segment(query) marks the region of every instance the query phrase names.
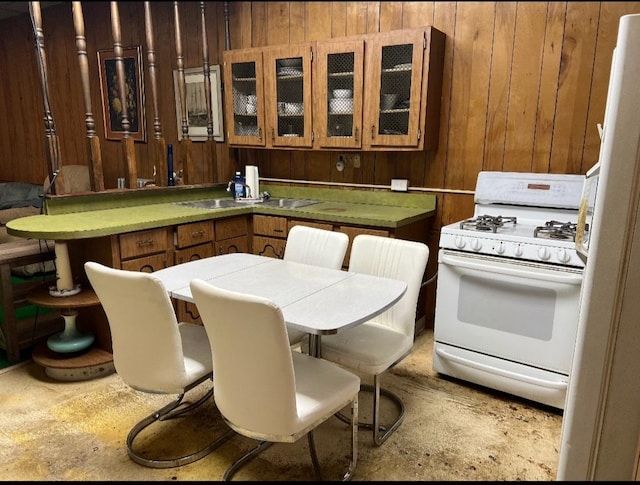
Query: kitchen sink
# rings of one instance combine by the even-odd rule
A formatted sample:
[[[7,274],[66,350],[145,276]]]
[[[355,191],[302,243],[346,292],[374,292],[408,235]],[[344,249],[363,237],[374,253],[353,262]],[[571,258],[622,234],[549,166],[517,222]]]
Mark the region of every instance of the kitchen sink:
[[[218,199],[213,199],[177,202],[176,204],[191,207],[207,209],[217,209],[252,206],[261,205],[272,207],[289,208],[298,208],[318,203],[319,201],[304,199],[280,198],[275,198],[269,199],[263,202],[257,201],[253,201],[235,200],[231,198],[220,198]]]
[[[272,207],[289,208],[298,208],[307,206],[319,203],[319,201],[313,200],[303,199],[281,198],[274,198],[266,201],[261,204]]]
[[[212,199],[192,201],[177,202],[176,204],[191,207],[207,209],[217,209],[237,207],[243,207],[251,204],[244,202],[239,202],[231,198],[223,198],[219,199]]]

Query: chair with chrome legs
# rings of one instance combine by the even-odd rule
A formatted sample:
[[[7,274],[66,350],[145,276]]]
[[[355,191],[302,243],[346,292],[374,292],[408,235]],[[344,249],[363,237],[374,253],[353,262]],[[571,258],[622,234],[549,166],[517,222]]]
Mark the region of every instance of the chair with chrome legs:
[[[351,461],[343,479],[352,479],[357,464],[358,398],[360,377],[333,363],[298,352],[291,352],[284,318],[280,308],[270,300],[217,288],[202,280],[196,279],[190,282],[191,291],[211,344],[215,374],[214,387],[218,409],[229,426],[239,434],[261,441],[259,445],[234,462],[223,475],[227,481],[245,464],[274,443],[292,443],[306,435],[314,469],[319,480],[322,478],[313,437],[313,430],[346,406],[351,406]]]
[[[283,260],[337,269],[341,269],[348,246],[349,238],[345,233],[300,225],[295,225],[288,232]],[[307,336],[306,332],[287,326],[290,344],[295,345],[301,343]]]
[[[213,387],[192,403],[182,402],[186,393],[205,381],[212,379],[213,366],[210,348],[204,326],[188,323],[178,323],[169,295],[161,281],[150,273],[114,269],[95,262],[86,262],[84,266],[88,278],[107,316],[112,339],[113,355],[115,370],[127,385],[138,391],[156,394],[174,394],[179,396],[175,400],[143,419],[130,430],[126,440],[128,456],[138,464],[154,468],[170,468],[184,465],[201,459],[234,434],[231,429],[201,449],[182,456],[170,458],[149,458],[146,451],[134,451],[133,442],[140,432],[156,421],[162,421],[182,416],[207,400],[213,395]]]
[[[322,336],[321,357],[359,373],[373,377],[373,386],[362,384],[361,390],[373,392],[373,414],[372,423],[360,423],[360,426],[373,429],[373,443],[379,446],[398,428],[404,417],[404,404],[398,396],[386,389],[381,389],[380,382],[381,375],[407,356],[412,350],[414,339],[417,302],[429,254],[428,246],[420,242],[369,235],[359,235],[354,238],[350,255],[349,271],[362,273],[402,280],[407,283],[407,290],[401,299],[392,307],[384,313],[367,322],[334,335]],[[398,416],[390,426],[382,426],[379,416],[380,395],[387,397],[395,404]],[[345,416],[338,415],[343,421]]]

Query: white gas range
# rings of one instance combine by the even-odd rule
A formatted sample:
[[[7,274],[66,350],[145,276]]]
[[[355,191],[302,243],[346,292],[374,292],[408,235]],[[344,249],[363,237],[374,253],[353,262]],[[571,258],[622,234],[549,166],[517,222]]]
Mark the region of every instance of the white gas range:
[[[584,264],[575,251],[575,229],[584,180],[584,175],[531,174],[496,172],[480,172],[476,185],[474,214],[471,218],[442,227],[439,247],[479,254],[583,268]]]
[[[441,231],[434,331],[434,347],[433,368],[438,372],[563,409],[577,328],[579,297],[584,266],[575,249],[575,230],[585,176],[504,172],[481,172],[476,182],[474,217],[443,227]]]

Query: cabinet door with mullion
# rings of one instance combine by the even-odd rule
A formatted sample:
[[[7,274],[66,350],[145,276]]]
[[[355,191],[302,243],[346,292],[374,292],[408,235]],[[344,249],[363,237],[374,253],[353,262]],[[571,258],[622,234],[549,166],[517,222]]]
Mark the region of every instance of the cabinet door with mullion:
[[[365,100],[366,106],[364,140],[365,145],[376,146],[421,147],[423,135],[420,125],[422,81],[424,54],[426,46],[426,34],[424,30],[403,30],[372,36],[366,39],[367,65],[366,72],[369,85],[366,91]]]
[[[263,55],[266,104],[266,124],[268,131],[267,135],[271,146],[280,147],[312,147],[312,55],[314,43],[304,43],[295,45],[274,47],[266,50]]]
[[[316,51],[315,74],[313,83],[314,97],[314,131],[317,138],[315,143],[322,148],[360,148],[362,144],[362,125],[364,53],[364,40],[342,41],[318,41]]]
[[[235,145],[265,146],[265,104],[263,78],[263,66],[262,51],[255,49],[248,49],[244,50],[232,50],[223,52],[223,60],[225,87],[225,120],[228,143]]]

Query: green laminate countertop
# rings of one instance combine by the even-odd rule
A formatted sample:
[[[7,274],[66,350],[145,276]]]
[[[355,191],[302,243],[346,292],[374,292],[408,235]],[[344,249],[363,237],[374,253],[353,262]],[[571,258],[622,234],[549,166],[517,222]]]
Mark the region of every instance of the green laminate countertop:
[[[285,208],[257,205],[215,209],[206,209],[181,205],[176,202],[231,197],[221,184],[207,187],[159,188],[99,193],[48,199],[45,204],[46,214],[14,219],[7,224],[7,232],[15,236],[37,239],[68,240],[98,237],[172,225],[226,217],[248,213],[283,216],[320,221],[394,229],[435,215],[435,196],[426,194],[401,193],[385,191],[372,191],[260,185],[261,191],[268,191],[273,198],[313,199],[320,203],[298,208]]]

